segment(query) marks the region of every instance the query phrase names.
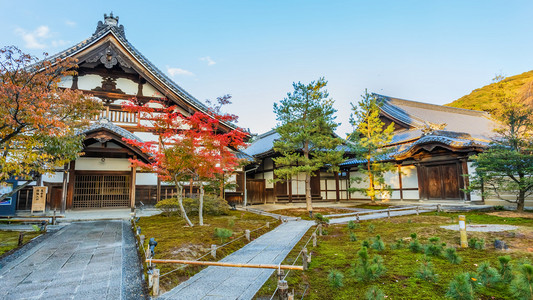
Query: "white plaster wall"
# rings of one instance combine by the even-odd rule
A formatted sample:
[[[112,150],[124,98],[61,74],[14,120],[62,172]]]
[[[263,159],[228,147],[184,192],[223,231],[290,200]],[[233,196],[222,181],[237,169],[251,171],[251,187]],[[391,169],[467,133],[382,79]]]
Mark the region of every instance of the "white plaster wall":
[[[54,183],[62,183],[63,179],[63,176],[64,172],[60,171],[53,173],[47,173],[43,174],[42,178],[43,182]]]
[[[124,93],[132,95],[136,95],[138,91],[138,84],[131,80],[132,79],[122,78],[117,78],[116,83],[116,87],[124,92]]]
[[[233,174],[226,179],[226,183],[231,184],[236,184],[237,180],[236,179],[236,174]],[[234,192],[236,191],[236,187],[228,189],[225,189],[226,192]]]
[[[136,176],[136,185],[157,185],[157,175],[154,173],[137,173]]]
[[[401,166],[400,171],[401,169],[402,177],[402,187],[405,188],[418,188],[418,180],[416,166]]]
[[[145,83],[143,86],[143,96],[151,97],[155,97],[164,98],[164,95],[163,95],[150,84],[149,83]]]
[[[395,189],[400,188],[399,181],[399,176],[397,172],[389,171],[384,174],[385,183],[389,185],[391,188]]]
[[[97,75],[90,74],[88,75],[79,76],[78,79],[78,88],[84,90],[91,90],[97,87],[101,86],[102,80],[101,76]]]
[[[72,76],[63,76],[58,84],[59,87],[67,88],[71,88],[72,86],[73,79]]]
[[[124,158],[125,159],[119,158],[105,158],[105,161],[102,162],[101,158],[81,157],[76,160],[75,169],[76,170],[104,171],[131,171],[131,164],[128,159]]]
[[[274,188],[274,185],[271,180],[273,180],[274,176],[273,171],[269,171],[271,172],[267,172],[263,173],[263,175],[262,179],[265,179],[265,184],[266,188]]]
[[[471,201],[482,201],[482,198],[481,191],[477,190],[470,193]],[[472,162],[467,162],[467,166],[469,178],[476,175],[476,172],[475,167],[474,167]]]
[[[140,138],[142,141],[147,142],[151,141],[156,142],[160,141],[159,140],[158,135],[156,135],[150,132],[143,132],[137,131],[139,132],[133,132],[133,134]]]

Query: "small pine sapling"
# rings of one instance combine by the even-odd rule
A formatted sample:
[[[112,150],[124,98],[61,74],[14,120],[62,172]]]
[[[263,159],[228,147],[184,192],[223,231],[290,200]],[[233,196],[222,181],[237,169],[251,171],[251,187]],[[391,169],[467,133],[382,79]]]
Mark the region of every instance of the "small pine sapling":
[[[353,221],[349,221],[347,225],[348,229],[353,230],[357,227],[356,226],[355,224],[357,224]]]
[[[353,272],[354,276],[360,281],[364,281],[373,280],[383,275],[386,271],[381,256],[375,255],[371,260],[366,247],[364,247],[357,253],[358,259],[357,263]]]
[[[502,283],[509,283],[512,281],[513,277],[512,270],[510,262],[511,258],[511,257],[507,255],[505,256],[499,256],[498,259],[499,263],[499,267],[498,271],[500,275]]]
[[[316,224],[319,225],[327,226],[329,223],[330,222],[329,218],[326,217],[319,213],[316,213],[314,216]]]
[[[351,242],[353,242],[357,241],[357,237],[355,233],[351,232],[350,233],[349,237]]]
[[[448,289],[446,293],[446,297],[458,300],[475,300],[475,282],[478,280],[470,273],[466,272],[459,275],[454,278],[450,283]]]
[[[430,243],[426,245],[425,244],[424,251],[426,255],[429,255],[438,257],[442,256],[442,252],[443,250],[442,245],[438,242],[440,242],[440,238],[438,237],[431,237],[429,240]]]
[[[477,276],[478,282],[487,287],[492,286],[500,281],[500,276],[496,268],[491,267],[489,262],[482,262],[477,269],[478,277]]]
[[[369,233],[373,233],[375,230],[375,226],[374,224],[370,224],[368,227],[368,231]]]
[[[452,247],[449,247],[445,249],[444,255],[445,257],[450,263],[455,264],[459,264],[462,262],[462,258],[458,255],[456,249]]]
[[[415,238],[409,244],[409,249],[414,253],[419,253],[423,251],[423,249],[422,245],[419,241],[419,240]]]
[[[365,300],[381,300],[386,299],[385,294],[382,290],[375,286],[372,286],[366,291],[365,296]]]
[[[468,244],[469,248],[480,250],[484,249],[485,247],[485,241],[483,238],[479,239],[475,238],[471,238],[470,240],[469,238]]]
[[[402,239],[398,239],[395,243],[390,245],[390,248],[393,250],[397,250],[401,249],[405,247],[405,241]]]
[[[422,262],[420,264],[419,269],[416,271],[415,276],[419,278],[428,281],[432,282],[436,282],[438,278],[438,276],[435,272],[433,264],[428,256],[424,255]]]
[[[380,235],[377,235],[373,240],[372,245],[371,243],[371,248],[377,251],[381,251],[385,250],[385,245],[383,241],[381,239]]]
[[[412,239],[417,239],[417,234],[415,233],[411,233],[410,236]]]
[[[363,242],[362,240],[361,246],[364,248],[370,248],[370,242],[368,240],[364,240]]]
[[[523,264],[519,266],[519,270],[515,277],[512,281],[509,288],[512,294],[515,299],[524,300],[528,300],[533,299],[533,266],[530,264]]]
[[[330,286],[336,289],[338,289],[344,286],[343,282],[344,276],[339,270],[334,270],[330,270],[330,271],[328,275],[328,279]]]
[[[220,238],[220,242],[222,243],[230,237],[231,237],[233,233],[231,230],[223,228],[215,228],[214,232],[214,236],[218,238]]]

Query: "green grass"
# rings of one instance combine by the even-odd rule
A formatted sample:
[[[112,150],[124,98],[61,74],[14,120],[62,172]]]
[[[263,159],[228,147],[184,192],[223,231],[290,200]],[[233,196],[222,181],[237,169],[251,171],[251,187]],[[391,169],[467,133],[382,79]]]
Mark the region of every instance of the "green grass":
[[[185,220],[178,216],[166,217],[162,215],[141,218],[137,224],[141,229],[141,234],[145,235],[144,249],[147,247],[149,239],[153,237],[158,243],[155,249],[155,258],[162,259],[178,259],[193,260],[209,252],[212,244],[221,245],[220,238],[215,236],[215,228],[224,228],[233,231],[233,235],[227,241],[231,241],[244,234],[246,229],[253,230],[263,226],[270,221],[270,228],[265,227],[251,233],[251,240],[256,238],[279,225],[279,221],[267,216],[262,216],[246,212],[230,211],[228,216],[204,216],[204,226],[198,226],[198,217],[192,217],[191,221],[196,225],[192,228],[187,226]],[[180,270],[160,278],[160,284],[162,291],[169,290],[200,271],[203,267],[195,266],[189,266]],[[244,246],[248,242],[244,237],[217,250],[217,260],[219,260]],[[160,269],[160,274],[164,274],[175,269],[179,265],[171,264],[158,264],[156,267]],[[204,260],[214,260],[209,254]],[[143,255],[143,250],[139,249]]]
[[[18,247],[19,232],[17,231],[0,231],[0,256],[9,251],[14,249]],[[24,236],[23,243],[25,244],[31,240],[32,239],[40,235],[40,233],[38,232],[24,232]]]
[[[345,224],[328,227],[329,235],[320,237],[318,247],[307,246],[312,256],[308,271],[292,271],[287,278],[290,290],[295,289],[295,299],[300,299],[306,286],[309,285],[309,290],[303,299],[355,299],[357,295],[363,295],[372,286],[376,286],[383,290],[386,295],[393,299],[443,299],[450,281],[459,273],[469,271],[476,271],[478,265],[488,260],[494,268],[498,265],[497,256],[510,254],[513,263],[522,258],[533,259],[533,253],[527,252],[527,248],[533,241],[526,238],[533,236],[533,223],[531,219],[513,218],[501,218],[480,213],[462,213],[474,224],[506,224],[526,226],[525,230],[513,233],[508,232],[496,233],[479,233],[469,232],[468,237],[486,238],[487,244],[486,250],[458,249],[457,253],[464,259],[459,265],[452,264],[443,257],[431,257],[439,281],[434,283],[417,278],[415,275],[425,254],[413,253],[407,248],[391,250],[390,245],[401,238],[408,239],[414,231],[423,245],[429,243],[429,238],[436,236],[448,246],[459,247],[459,232],[443,229],[439,225],[451,225],[451,216],[455,217],[454,225],[459,214],[445,213],[429,213],[418,216],[409,216],[393,218],[389,220],[378,220],[362,222],[360,228],[350,230]],[[376,280],[367,282],[357,282],[351,272],[357,260],[357,253],[361,248],[361,241],[370,239],[379,234],[386,245],[386,250],[378,252],[369,248],[370,256],[378,254],[383,258],[387,273]],[[480,290],[478,296],[482,299],[511,299],[505,286],[499,285],[494,288]],[[344,287],[337,289],[331,287],[327,279],[329,270],[339,270],[344,276],[343,282]],[[271,277],[256,295],[257,299],[270,296],[276,288],[276,279]],[[312,228],[289,255],[283,264],[291,264],[314,229]],[[512,251],[503,252],[493,249],[492,244],[495,238],[503,240],[511,246]],[[350,231],[358,236],[358,242],[350,242]],[[374,233],[369,233],[368,228],[371,223],[375,226]],[[302,265],[300,260],[297,264]]]

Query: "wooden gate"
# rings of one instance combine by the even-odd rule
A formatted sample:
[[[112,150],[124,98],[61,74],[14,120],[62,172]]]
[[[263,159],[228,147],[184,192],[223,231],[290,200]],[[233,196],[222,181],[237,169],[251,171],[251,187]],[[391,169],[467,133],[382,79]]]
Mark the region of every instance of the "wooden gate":
[[[76,174],[73,198],[73,208],[91,208],[114,207],[130,207],[130,175],[103,175],[99,174],[83,175]]]
[[[266,179],[247,179],[247,203],[250,204],[261,204],[265,203],[266,199],[265,180]]]
[[[422,191],[425,196],[424,198],[431,200],[460,200],[462,195],[461,190],[462,186],[460,165],[457,163],[449,163],[447,164],[433,165],[423,166],[421,169],[422,180],[425,184],[423,186]]]

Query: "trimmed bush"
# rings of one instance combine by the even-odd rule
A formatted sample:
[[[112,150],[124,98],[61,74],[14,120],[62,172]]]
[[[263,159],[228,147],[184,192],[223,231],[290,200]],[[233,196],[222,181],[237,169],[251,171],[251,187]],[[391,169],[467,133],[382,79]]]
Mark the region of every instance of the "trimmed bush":
[[[164,199],[159,201],[155,206],[157,208],[162,210],[164,216],[169,217],[174,214],[178,212],[179,214],[179,203],[177,198],[170,198],[168,199]]]
[[[330,270],[330,271],[328,275],[328,279],[330,286],[336,289],[338,289],[344,286],[343,282],[344,276],[341,271],[335,270]]]
[[[204,215],[218,216],[221,215],[229,215],[229,206],[226,200],[214,195],[204,195],[203,211]],[[199,203],[199,199],[195,198],[194,199],[190,198],[183,198],[183,202],[185,210],[188,216],[193,216],[198,215]]]
[[[462,262],[462,258],[458,255],[456,249],[452,247],[447,247],[444,252],[444,256],[450,263],[455,264],[459,264]]]

